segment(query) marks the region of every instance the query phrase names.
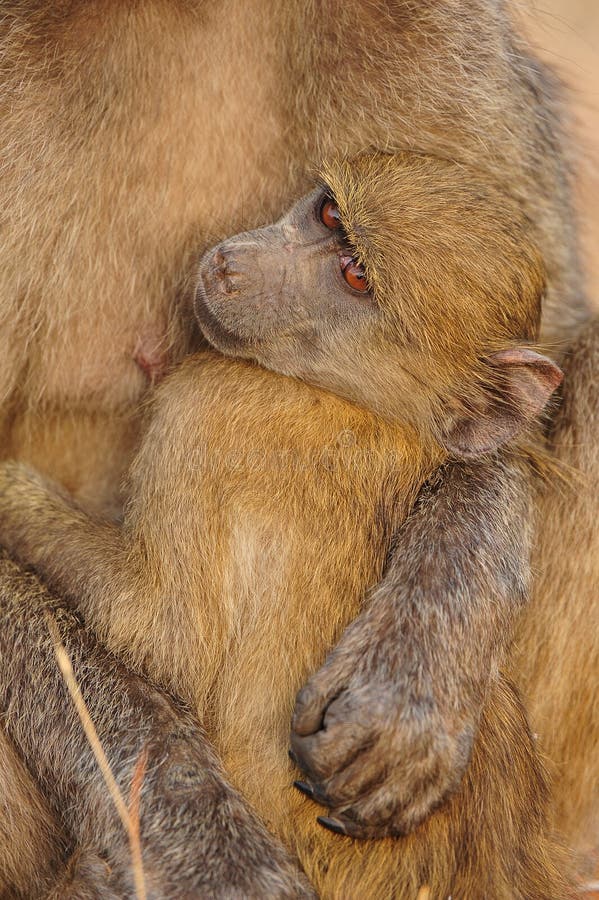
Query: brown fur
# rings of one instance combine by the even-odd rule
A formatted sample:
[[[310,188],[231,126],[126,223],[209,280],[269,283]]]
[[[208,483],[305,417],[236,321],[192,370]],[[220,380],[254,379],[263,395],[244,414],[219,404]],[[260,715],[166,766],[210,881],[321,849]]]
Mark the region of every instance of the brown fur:
[[[478,165],[509,185],[539,226],[541,247],[550,275],[545,334],[560,339],[583,314],[560,122],[563,112],[553,83],[513,32],[503,4],[474,0],[459,5],[358,0],[326,5],[298,2],[273,5],[259,0],[126,4],[105,0],[93,4],[12,0],[3,7],[2,111],[0,203],[4,227],[0,258],[1,353],[5,451],[38,464],[98,508],[114,510],[119,474],[126,469],[138,431],[129,413],[147,383],[135,361],[142,349],[168,348],[171,361],[178,358],[184,343],[178,315],[187,259],[200,245],[276,214],[304,187],[307,169],[332,152],[353,153],[368,144],[385,149],[413,147]]]
[[[353,358],[356,383],[364,383],[370,357],[388,369],[379,379],[382,399],[405,365],[421,373],[422,383],[396,395],[393,421],[303,382],[204,351],[183,364],[157,392],[154,413],[132,470],[129,502],[123,527],[93,521],[67,497],[53,492],[39,477],[11,463],[1,469],[0,533],[7,546],[79,605],[87,621],[112,650],[190,703],[204,722],[230,776],[270,826],[294,850],[321,897],[408,896],[426,882],[436,896],[565,898],[568,890],[556,868],[557,850],[545,828],[545,779],[515,693],[497,673],[489,684],[471,767],[454,799],[402,845],[388,839],[359,846],[320,829],[311,803],[291,789],[292,767],[287,757],[288,725],[296,692],[359,610],[361,598],[381,577],[392,536],[407,515],[421,485],[446,455],[437,442],[439,407],[464,394],[479,401],[487,389],[476,361],[507,341],[535,334],[543,272],[518,207],[471,174],[439,161],[400,154],[390,159],[377,157],[343,165],[334,196],[364,237],[366,253],[377,245],[388,268],[371,259],[378,316],[363,335],[359,316],[335,335],[332,374],[336,379],[344,347]],[[242,350],[289,363],[296,333],[280,298],[274,299],[283,316],[277,327],[266,303],[246,322],[242,309],[255,298],[247,289],[239,247],[250,255],[276,233],[270,227],[221,245],[223,254],[238,247],[225,276],[237,290],[221,302],[234,305],[240,326],[259,328],[262,315],[270,327],[258,345],[248,339]],[[403,294],[420,290],[423,309],[447,308],[469,319],[457,376],[452,379],[444,330],[427,335],[428,319],[407,321],[392,256],[404,260]],[[276,226],[288,238],[281,253],[296,259],[292,232],[312,234],[313,200],[309,197]],[[422,252],[407,226],[428,221],[431,257],[445,263],[421,285],[414,265]],[[370,235],[361,220],[378,172],[387,188]],[[313,321],[309,297],[296,294],[293,267],[310,268],[305,252],[283,272],[285,289]],[[498,268],[491,296],[478,276],[493,264]],[[475,193],[478,207],[471,223],[462,214]],[[499,776],[509,756],[514,772],[508,782]],[[387,714],[374,701],[368,714],[375,719]],[[316,355],[321,337],[318,328],[309,341]],[[465,242],[470,229],[487,240]],[[324,380],[326,348],[317,380]],[[380,234],[395,236],[385,248]],[[466,383],[465,360],[474,368]],[[475,819],[477,839],[467,835]],[[419,430],[411,424],[419,409]],[[322,331],[330,324],[324,309]]]

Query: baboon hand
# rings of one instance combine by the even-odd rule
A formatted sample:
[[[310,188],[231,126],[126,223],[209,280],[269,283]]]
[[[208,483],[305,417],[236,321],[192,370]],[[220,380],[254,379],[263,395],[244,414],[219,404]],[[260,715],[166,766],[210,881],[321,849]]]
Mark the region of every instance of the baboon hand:
[[[355,838],[378,838],[404,835],[420,824],[460,783],[470,756],[477,723],[477,710],[473,716],[452,701],[446,703],[426,689],[426,679],[411,667],[402,667],[400,640],[367,633],[372,624],[365,615],[352,624],[325,664],[298,694],[292,724],[290,756],[307,777],[295,785],[316,802],[329,808],[329,815],[318,818],[321,825]]]

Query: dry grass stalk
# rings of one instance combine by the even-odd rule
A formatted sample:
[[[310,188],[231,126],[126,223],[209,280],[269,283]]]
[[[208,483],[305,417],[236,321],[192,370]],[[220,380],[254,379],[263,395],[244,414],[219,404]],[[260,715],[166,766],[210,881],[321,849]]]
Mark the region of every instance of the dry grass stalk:
[[[46,611],[46,620],[53,644],[58,665],[69,692],[90,746],[101,772],[108,790],[128,837],[132,861],[132,866],[137,900],[147,900],[147,895],[142,860],[139,821],[139,807],[140,793],[147,762],[147,749],[143,750],[136,764],[132,779],[129,808],[126,804],[116,781],[75,677],[70,659],[61,639],[56,621],[50,612]]]
[[[143,865],[141,853],[140,824],[139,813],[141,789],[145,775],[148,757],[148,752],[145,746],[137,759],[133,774],[130,791],[128,809],[130,826],[129,837],[133,871],[141,873],[141,887],[144,893],[139,895],[139,886],[136,881],[136,890],[138,890],[138,896],[145,899],[145,884],[143,872]]]
[[[417,897],[417,900],[430,900],[430,888],[427,886],[422,886],[419,890]]]

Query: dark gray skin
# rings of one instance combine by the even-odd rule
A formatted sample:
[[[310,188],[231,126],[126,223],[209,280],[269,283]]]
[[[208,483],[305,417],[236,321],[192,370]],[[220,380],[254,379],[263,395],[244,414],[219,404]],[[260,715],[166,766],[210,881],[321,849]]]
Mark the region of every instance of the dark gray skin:
[[[342,234],[327,229],[318,218],[319,206],[325,196],[323,189],[317,189],[296,204],[278,223],[230,238],[205,255],[199,269],[201,286],[196,294],[195,313],[204,334],[215,347],[228,355],[254,359],[268,368],[330,387],[336,365],[340,366],[339,378],[345,378],[345,384],[339,384],[339,392],[354,396],[358,387],[350,379],[351,372],[342,356],[336,361],[334,351],[336,335],[350,332],[366,343],[369,328],[376,324],[377,312],[370,293],[359,294],[344,281],[339,259],[346,247]],[[323,340],[323,322],[330,331],[330,340]]]
[[[495,450],[511,436],[512,425],[488,407],[489,418],[475,434],[461,423],[442,429],[449,448],[456,452],[458,431],[464,456],[473,455],[480,440],[490,453],[472,462],[456,461],[446,465],[424,489],[411,516],[397,536],[385,579],[373,592],[363,613],[347,630],[323,667],[298,695],[292,725],[291,756],[308,777],[295,786],[331,811],[319,820],[325,827],[360,839],[406,834],[421,822],[459,785],[469,760],[486,693],[507,648],[516,614],[529,596],[532,529],[531,473],[525,461],[507,451]],[[254,359],[266,367],[310,381],[388,415],[395,410],[382,406],[377,371],[397,386],[383,396],[401,398],[415,389],[400,366],[391,372],[387,361],[397,355],[379,332],[379,311],[370,293],[356,293],[343,279],[339,259],[351,251],[342,231],[329,232],[318,218],[323,192],[319,189],[300,202],[277,224],[226,240],[202,259],[195,309],[199,323],[211,343],[226,354]],[[518,360],[531,376],[525,399],[535,407],[525,415],[538,413],[562,378],[558,368],[547,358],[522,352]],[[372,355],[360,355],[366,345]]]

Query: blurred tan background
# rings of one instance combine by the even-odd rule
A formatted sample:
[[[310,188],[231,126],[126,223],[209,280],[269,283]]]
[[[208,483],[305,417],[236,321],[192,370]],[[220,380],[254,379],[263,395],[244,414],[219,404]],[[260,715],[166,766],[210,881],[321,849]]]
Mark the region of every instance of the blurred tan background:
[[[580,160],[577,167],[577,192],[584,250],[584,260],[588,276],[589,295],[599,310],[599,0],[512,0],[517,7],[521,7],[528,20],[530,35],[541,55],[555,67],[571,89],[571,100],[577,120],[576,138],[580,151]]]

